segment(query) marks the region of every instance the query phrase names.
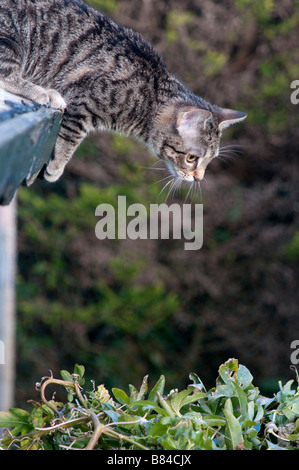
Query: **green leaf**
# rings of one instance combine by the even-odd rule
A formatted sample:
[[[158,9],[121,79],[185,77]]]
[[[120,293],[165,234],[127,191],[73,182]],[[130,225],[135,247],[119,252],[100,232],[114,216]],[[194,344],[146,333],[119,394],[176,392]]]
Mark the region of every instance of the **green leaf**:
[[[130,400],[136,400],[138,395],[138,391],[137,391],[136,387],[131,384],[129,384],[130,396]]]
[[[240,386],[244,389],[245,389],[252,383],[253,377],[249,370],[244,366],[240,364],[237,372],[236,375]]]
[[[255,412],[255,403],[252,401],[251,400],[248,404],[248,419],[253,421]]]
[[[166,410],[160,407],[156,402],[148,400],[140,400],[138,401],[134,401],[130,402],[130,408],[133,407],[140,407],[144,409],[153,410],[165,417],[169,416],[169,415]]]
[[[299,403],[290,403],[289,405],[285,407],[281,410],[283,414],[287,417],[288,420],[292,422],[293,421],[299,416]]]
[[[162,444],[165,450],[178,450],[178,448],[176,443],[169,435],[168,437],[162,440]]]
[[[44,424],[46,420],[47,419],[42,416],[44,415],[43,408],[37,405],[38,406],[35,406],[32,412],[32,422],[35,428],[37,427],[39,428],[43,427]]]
[[[225,401],[224,408],[225,409],[229,411],[233,414],[234,410],[233,412],[233,407],[232,402],[229,398]]]
[[[43,404],[42,403],[41,408],[43,411],[45,413],[50,417],[53,419],[55,417],[55,413],[54,412],[50,407],[45,404]]]
[[[255,433],[256,431],[254,427],[257,423],[255,421],[249,420],[244,420],[242,423],[241,427],[242,431],[243,429],[247,429],[249,428],[254,429]],[[247,431],[246,432],[247,434]]]
[[[234,393],[232,385],[232,383],[231,381],[226,384],[221,385],[217,385],[216,389],[210,397],[211,401],[213,401],[221,397],[233,397]]]
[[[239,422],[232,412],[230,406],[229,406],[223,410],[225,416],[226,422],[226,429],[225,431],[227,448],[230,450],[236,450],[239,446],[243,444],[243,438],[241,426]]]
[[[246,394],[238,384],[234,382],[232,382],[232,385],[237,395],[239,403],[241,413],[244,419],[247,419],[248,417],[248,409],[247,396]]]
[[[165,385],[165,376],[163,375],[161,375],[159,379],[151,391],[148,397],[149,400],[157,402],[158,401],[158,397],[157,392],[159,392],[161,396],[162,394],[163,396]]]
[[[122,390],[117,388],[113,388],[112,391],[114,396],[119,403],[129,405],[130,403],[130,399],[126,393]]]
[[[158,438],[163,436],[166,435],[169,427],[168,425],[158,422],[158,423],[153,424],[148,433],[149,438],[150,437],[154,437]]]
[[[76,364],[74,368],[74,374],[79,375],[80,378],[82,379],[84,375],[85,371],[85,367],[82,365],[80,365]]]
[[[267,440],[266,441],[268,446],[268,450],[287,450],[287,449],[283,447],[273,443],[271,441]]]
[[[16,408],[10,408],[9,412],[10,411],[12,415],[23,420],[24,421],[28,421],[30,418],[31,417],[30,413],[22,409]]]
[[[225,426],[226,422],[225,418],[224,418],[220,416],[211,414],[206,414],[208,415],[203,416],[203,420],[207,425],[212,427],[215,426]]]
[[[113,422],[117,422],[118,420],[121,415],[117,412],[111,409],[106,410],[102,411],[108,416],[110,417]]]
[[[202,381],[197,374],[192,372],[192,373],[189,374],[189,379],[193,381],[194,386],[197,388],[202,389],[206,392],[206,389]]]
[[[294,397],[292,396],[296,393],[295,392],[292,388],[292,384],[294,383],[294,380],[290,380],[283,386],[282,386],[280,381],[279,380],[280,392],[277,393],[277,398],[280,403],[285,403],[288,401],[289,397]]]
[[[258,422],[262,420],[264,416],[264,412],[263,408],[259,403],[257,406],[257,411],[255,416],[254,419],[255,422]]]
[[[165,401],[171,408],[176,414],[179,414],[181,408],[185,403],[186,397],[192,393],[192,389],[185,389],[184,391],[172,393]]]
[[[63,380],[71,382],[73,382],[73,379],[71,375],[68,371],[64,370],[62,370],[61,369],[60,374]]]
[[[148,379],[148,375],[146,375],[143,379],[141,387],[137,397],[137,400],[141,400],[145,395],[146,394],[148,389],[148,385],[147,381]]]
[[[227,383],[231,382],[231,372],[237,372],[239,367],[238,364],[238,360],[236,359],[230,359],[227,361],[219,367],[219,374],[224,383],[229,384]]]
[[[31,415],[27,411],[20,409],[16,408],[12,408],[7,412],[0,412],[0,427],[8,428],[12,428],[11,433],[15,436],[22,434],[22,435],[34,430],[34,428],[31,422]]]
[[[184,400],[184,402],[182,406],[193,403],[207,397],[207,394],[204,392],[196,392],[191,395],[187,396]]]

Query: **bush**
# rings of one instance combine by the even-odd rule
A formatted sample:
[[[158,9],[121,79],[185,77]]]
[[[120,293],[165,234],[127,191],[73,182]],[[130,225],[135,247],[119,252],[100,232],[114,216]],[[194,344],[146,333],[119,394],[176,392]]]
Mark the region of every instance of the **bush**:
[[[84,367],[76,364],[73,375],[66,371],[61,371],[61,380],[49,376],[36,385],[40,392],[41,402],[32,402],[33,408],[31,412],[14,408],[9,411],[0,413],[0,426],[10,428],[0,442],[0,446],[4,449],[16,448],[20,450],[36,449],[43,450],[79,449],[162,450],[236,450],[291,449],[299,445],[299,385],[296,391],[292,389],[293,379],[283,386],[279,382],[279,391],[271,398],[264,397],[252,383],[253,378],[249,370],[235,359],[230,359],[219,367],[219,375],[216,381],[216,386],[207,391],[201,380],[194,372],[189,377],[192,383],[183,391],[173,390],[165,394],[165,379],[162,375],[148,394],[148,376],[143,379],[139,390],[130,384],[129,394],[118,388],[112,388],[113,398],[103,385],[96,386],[93,380],[91,390],[84,390]],[[47,387],[54,384],[63,386],[68,394],[64,402],[47,399],[45,393]],[[298,374],[296,370],[298,386]]]

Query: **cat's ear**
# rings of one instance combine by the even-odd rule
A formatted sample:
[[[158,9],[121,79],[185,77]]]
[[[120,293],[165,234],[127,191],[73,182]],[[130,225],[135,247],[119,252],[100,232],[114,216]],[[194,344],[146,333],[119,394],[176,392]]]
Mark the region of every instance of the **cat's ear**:
[[[222,130],[233,124],[243,121],[247,116],[247,114],[242,112],[229,109],[225,109],[218,107],[214,107],[214,113],[217,117],[219,125],[219,128]]]
[[[179,133],[184,139],[188,139],[193,138],[198,136],[200,129],[205,129],[207,122],[212,118],[212,114],[210,111],[198,108],[191,107],[187,110],[181,111],[178,113],[177,124],[177,128]]]

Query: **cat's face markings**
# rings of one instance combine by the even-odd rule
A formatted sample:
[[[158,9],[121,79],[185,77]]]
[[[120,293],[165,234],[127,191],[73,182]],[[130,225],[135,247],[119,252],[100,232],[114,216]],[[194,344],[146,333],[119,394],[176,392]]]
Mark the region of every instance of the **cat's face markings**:
[[[163,144],[160,155],[173,176],[190,182],[203,180],[206,168],[212,159],[218,155],[222,130],[230,125],[241,121],[246,118],[246,114],[240,112],[227,109],[223,109],[215,106],[209,110],[203,109],[193,106],[180,106],[172,107],[172,113],[170,106],[162,113],[160,123],[168,128],[169,138]]]

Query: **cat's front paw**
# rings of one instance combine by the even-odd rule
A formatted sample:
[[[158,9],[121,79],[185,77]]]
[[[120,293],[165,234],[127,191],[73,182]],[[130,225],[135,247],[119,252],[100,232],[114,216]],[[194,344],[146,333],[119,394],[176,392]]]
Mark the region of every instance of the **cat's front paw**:
[[[52,183],[57,181],[63,173],[64,169],[65,168],[57,165],[55,159],[54,160],[50,161],[45,170],[43,176],[45,180]]]
[[[41,88],[43,87],[36,86],[34,89],[34,93],[33,100],[42,105],[50,107],[59,110],[63,112],[64,111],[66,107],[66,103],[60,93],[53,89],[48,89],[48,90]]]
[[[48,92],[43,88],[39,86],[34,85],[30,91],[32,93],[27,93],[21,94],[26,98],[30,99],[35,102],[43,106],[49,106],[50,102],[50,98]]]
[[[64,111],[66,107],[66,103],[64,99],[61,95],[60,93],[53,89],[48,89],[47,92],[49,98],[49,102],[48,103],[51,108],[57,109],[61,111]]]

